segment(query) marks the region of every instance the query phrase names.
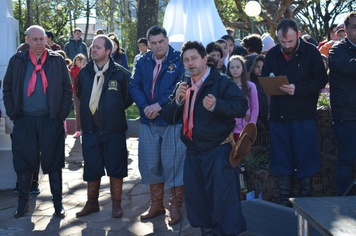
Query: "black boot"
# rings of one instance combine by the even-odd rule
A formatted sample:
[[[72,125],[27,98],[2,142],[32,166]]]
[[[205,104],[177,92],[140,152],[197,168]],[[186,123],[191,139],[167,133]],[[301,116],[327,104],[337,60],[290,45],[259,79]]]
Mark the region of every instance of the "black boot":
[[[293,176],[281,175],[279,177],[278,175],[279,184],[280,196],[281,200],[280,201],[280,205],[286,206],[288,207],[292,207],[292,203],[290,203],[288,199],[292,196],[293,178]]]
[[[25,214],[29,209],[28,200],[29,202],[29,192],[31,187],[32,181],[32,173],[30,172],[20,172],[22,173],[18,173],[19,180],[19,184],[18,193],[19,194],[18,199],[18,205],[17,209],[14,214],[15,217],[18,218],[24,216]]]
[[[310,197],[311,195],[312,178],[313,177],[307,177],[299,179],[300,187],[300,197]]]
[[[50,187],[53,198],[52,198],[55,210],[54,216],[61,218],[65,217],[65,212],[62,205],[62,171],[60,170],[58,171],[53,171],[49,173],[49,175]]]

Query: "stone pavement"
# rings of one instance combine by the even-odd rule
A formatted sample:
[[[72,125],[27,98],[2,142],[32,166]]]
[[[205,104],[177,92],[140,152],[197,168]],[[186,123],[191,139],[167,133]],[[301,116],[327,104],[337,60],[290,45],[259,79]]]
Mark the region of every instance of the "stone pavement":
[[[10,189],[0,191],[0,236],[11,235],[21,236],[42,235],[96,235],[118,235],[123,236],[146,235],[180,235],[184,236],[195,235],[200,235],[200,230],[195,228],[190,227],[189,223],[186,217],[186,211],[183,205],[181,223],[173,226],[168,226],[168,217],[169,211],[166,210],[166,214],[158,216],[153,219],[144,222],[140,220],[140,214],[144,212],[149,206],[149,187],[143,184],[140,179],[140,174],[138,168],[138,138],[131,138],[127,139],[129,154],[128,176],[124,179],[122,199],[122,205],[124,213],[122,218],[116,219],[111,217],[111,205],[109,181],[108,177],[102,178],[99,200],[100,206],[100,212],[94,213],[84,217],[76,218],[75,213],[79,211],[84,205],[87,199],[86,184],[82,179],[83,169],[83,161],[80,140],[68,136],[66,139],[66,165],[63,171],[63,205],[66,211],[66,217],[63,219],[53,217],[54,208],[51,200],[51,196],[48,179],[48,175],[44,175],[40,184],[41,193],[37,195],[31,195],[29,212],[23,218],[15,219],[13,215],[17,205],[17,195],[11,193]],[[165,189],[165,194],[164,203],[167,209],[170,195],[170,189],[167,185]],[[240,235],[247,236],[256,235],[246,232]]]

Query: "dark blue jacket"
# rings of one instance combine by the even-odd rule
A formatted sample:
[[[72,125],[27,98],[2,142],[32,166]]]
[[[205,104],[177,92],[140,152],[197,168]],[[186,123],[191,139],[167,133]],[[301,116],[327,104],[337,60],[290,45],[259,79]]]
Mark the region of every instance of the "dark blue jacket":
[[[181,134],[181,139],[187,147],[187,155],[205,155],[221,144],[230,134],[233,130],[236,124],[235,119],[244,117],[248,108],[248,103],[242,92],[234,82],[225,75],[219,73],[215,67],[211,67],[210,73],[200,88],[196,98],[194,109],[193,133],[192,137],[193,141],[191,140],[183,134],[183,127]],[[178,106],[175,100],[175,91],[170,98],[169,102],[163,106],[162,115],[166,122],[172,124],[182,118],[184,106]],[[216,99],[215,109],[211,112],[206,109],[203,105],[203,100],[208,94],[212,94]],[[187,85],[191,86],[191,82],[189,80]],[[176,117],[173,116],[176,111]]]
[[[112,57],[114,61],[115,63],[116,61],[116,63],[121,65],[127,69],[128,69],[128,66],[126,54],[123,52],[120,54],[117,50],[113,55],[112,53]]]
[[[128,128],[126,123],[125,110],[127,108],[133,103],[133,101],[128,91],[128,86],[130,78],[130,72],[120,65],[113,62],[113,61],[110,57],[110,62],[108,70],[105,73],[105,79],[102,90],[98,107],[99,107],[98,112],[100,132],[105,134],[112,133],[125,132]],[[77,78],[77,95],[81,103],[80,108],[82,130],[85,132],[92,132],[92,114],[89,107],[89,103],[92,91],[93,81],[95,74],[93,61],[90,61],[86,66],[81,69]]]
[[[83,41],[82,43],[82,39],[80,39],[77,41],[72,38],[74,37],[71,37],[69,42],[66,43],[64,47],[64,50],[66,54],[69,59],[73,60],[76,55],[80,53],[84,54],[87,59],[87,61],[89,60],[88,57],[87,46]]]
[[[275,121],[288,120],[303,120],[316,119],[316,107],[320,89],[324,88],[328,80],[325,68],[320,53],[314,45],[305,42],[299,38],[300,45],[297,50],[288,61],[286,60],[279,44],[269,50],[265,57],[265,61],[262,72],[262,77],[269,76],[271,72],[276,76],[287,76],[289,83],[295,85],[295,92],[293,96],[285,95],[271,96],[269,120]]]
[[[175,50],[169,45],[169,52],[167,58],[163,63],[162,68],[159,74],[155,85],[154,94],[154,99],[151,98],[151,90],[153,73],[156,63],[152,56],[152,51],[147,52],[137,63],[136,68],[131,80],[130,87],[130,92],[136,104],[140,111],[141,121],[144,124],[153,124],[153,120],[146,117],[143,111],[145,107],[158,102],[160,106],[167,102],[168,98],[172,94],[177,82],[181,81],[181,77],[185,70],[182,62],[180,58],[180,52]],[[159,114],[155,120],[155,124],[158,126],[169,126]]]
[[[329,54],[329,64],[330,72],[329,76],[330,82],[330,88],[331,110],[333,120],[356,120],[356,47],[350,43],[347,38],[335,45],[330,49]]]

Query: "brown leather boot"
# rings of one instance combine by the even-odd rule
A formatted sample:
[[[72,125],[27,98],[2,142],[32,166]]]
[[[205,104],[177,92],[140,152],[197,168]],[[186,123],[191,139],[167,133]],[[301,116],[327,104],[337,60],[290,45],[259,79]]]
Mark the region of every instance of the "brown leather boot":
[[[111,177],[110,178],[110,188],[112,204],[112,217],[114,218],[118,218],[122,217],[123,213],[123,211],[121,205],[121,201],[122,189],[123,179],[118,179]]]
[[[84,207],[81,211],[76,213],[76,216],[83,216],[91,214],[89,213],[98,212],[99,210],[99,206],[98,199],[99,195],[100,183],[101,179],[98,179],[100,180],[89,182],[87,182],[88,189],[87,191],[88,199],[85,206]]]
[[[182,204],[184,200],[184,190],[183,186],[178,186],[180,187],[172,187],[171,190],[170,207],[170,212],[169,225],[173,225],[178,223],[180,221],[181,217],[180,211]]]
[[[161,183],[150,185],[151,201],[150,207],[146,212],[141,215],[141,219],[143,220],[152,218],[158,215],[163,214],[165,213],[165,209],[163,204],[164,190],[164,184],[163,182]]]

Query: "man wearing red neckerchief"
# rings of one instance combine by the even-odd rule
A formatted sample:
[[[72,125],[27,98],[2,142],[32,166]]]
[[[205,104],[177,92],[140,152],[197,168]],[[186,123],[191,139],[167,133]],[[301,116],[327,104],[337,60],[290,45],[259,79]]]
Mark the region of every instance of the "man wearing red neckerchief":
[[[35,25],[27,28],[27,33],[26,40],[30,48],[14,55],[10,60],[4,80],[4,104],[8,115],[14,123],[13,134],[13,143],[12,147],[14,168],[19,177],[18,202],[18,206],[14,216],[17,218],[24,216],[29,209],[28,200],[34,172],[38,172],[40,162],[44,174],[49,174],[50,185],[55,211],[54,216],[63,218],[65,214],[62,204],[62,172],[61,170],[64,166],[64,145],[65,133],[63,124],[63,120],[68,116],[72,102],[72,94],[71,85],[67,68],[64,59],[58,54],[44,48],[46,39],[44,28]]]
[[[201,228],[202,235],[236,235],[246,230],[246,222],[241,209],[241,197],[238,168],[233,168],[229,161],[231,147],[229,136],[235,126],[235,117],[245,117],[247,109],[247,101],[238,87],[231,79],[221,73],[213,66],[207,66],[207,54],[202,43],[188,41],[182,46],[181,58],[186,69],[191,71],[192,77],[186,82],[180,82],[178,87],[174,92],[169,103],[163,106],[162,115],[167,123],[173,123],[183,117],[183,125],[181,139],[187,148],[184,166],[184,187],[187,216],[191,226]]]

